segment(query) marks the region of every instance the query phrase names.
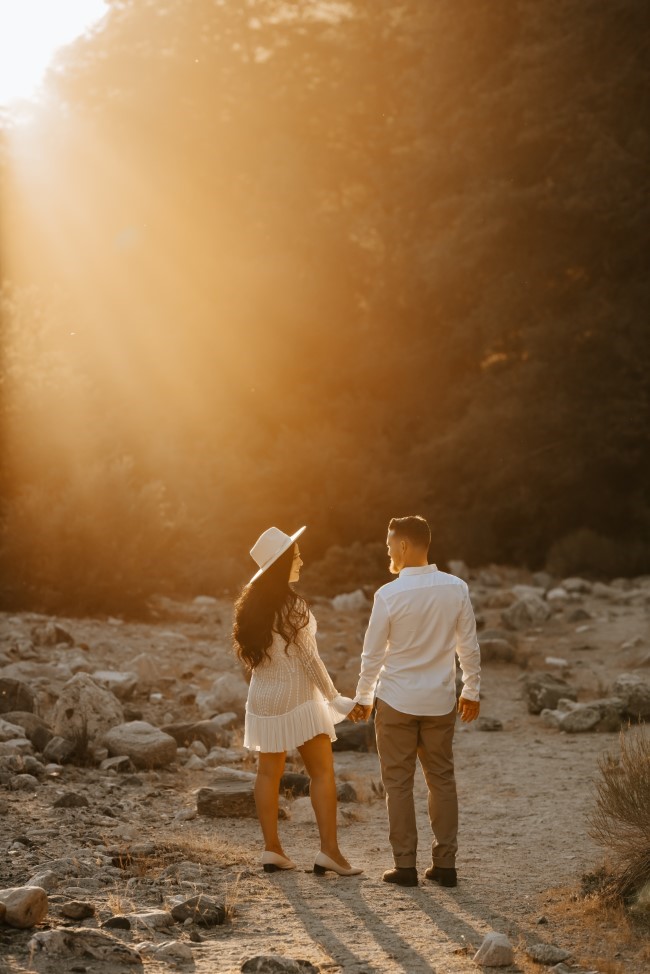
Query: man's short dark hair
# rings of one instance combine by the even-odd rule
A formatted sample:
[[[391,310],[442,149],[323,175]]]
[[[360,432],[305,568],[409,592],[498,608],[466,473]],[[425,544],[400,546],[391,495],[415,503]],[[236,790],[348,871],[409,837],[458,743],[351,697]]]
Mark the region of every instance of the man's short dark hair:
[[[417,515],[398,518],[392,518],[389,524],[389,529],[417,546],[422,547],[428,550],[431,542],[431,533],[429,525],[424,517]]]

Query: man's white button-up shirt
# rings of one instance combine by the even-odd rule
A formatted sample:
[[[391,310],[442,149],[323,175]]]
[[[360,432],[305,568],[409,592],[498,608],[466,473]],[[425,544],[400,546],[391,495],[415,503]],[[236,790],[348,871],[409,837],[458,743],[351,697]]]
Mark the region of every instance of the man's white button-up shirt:
[[[456,653],[459,659],[463,676],[463,697],[475,701],[479,700],[480,680],[480,651],[476,633],[476,625],[467,584],[458,577],[439,571],[435,565],[404,568],[396,579],[384,585],[376,592],[372,611],[365,637],[356,700],[363,704],[371,704],[375,695],[400,712],[423,716],[445,715],[455,707]]]

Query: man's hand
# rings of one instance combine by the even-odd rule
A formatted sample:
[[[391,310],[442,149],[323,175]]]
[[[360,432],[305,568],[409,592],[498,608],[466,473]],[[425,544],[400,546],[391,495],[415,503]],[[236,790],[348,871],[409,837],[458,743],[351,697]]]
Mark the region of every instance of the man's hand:
[[[348,719],[353,722],[364,721],[368,720],[372,711],[372,705],[365,705],[357,703],[348,715]]]
[[[479,715],[480,709],[480,705],[479,701],[471,701],[461,696],[459,700],[457,709],[463,722],[470,722],[476,719]]]

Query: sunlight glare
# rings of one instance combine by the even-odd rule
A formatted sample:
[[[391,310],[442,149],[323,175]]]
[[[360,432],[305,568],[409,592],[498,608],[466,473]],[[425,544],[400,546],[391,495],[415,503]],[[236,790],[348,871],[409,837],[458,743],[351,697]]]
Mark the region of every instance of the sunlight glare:
[[[0,105],[6,105],[16,100],[34,96],[57,49],[71,42],[100,20],[107,11],[106,0],[0,0]]]

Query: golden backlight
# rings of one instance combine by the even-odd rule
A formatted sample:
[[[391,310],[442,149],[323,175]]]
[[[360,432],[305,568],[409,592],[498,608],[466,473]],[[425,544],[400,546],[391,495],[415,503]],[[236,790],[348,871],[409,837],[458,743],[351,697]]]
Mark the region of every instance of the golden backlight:
[[[0,106],[5,106],[18,99],[33,97],[36,92],[45,72],[57,49],[72,41],[98,21],[106,11],[105,0],[0,0]]]

